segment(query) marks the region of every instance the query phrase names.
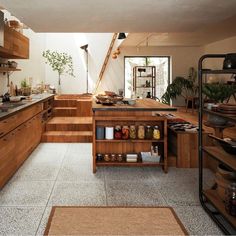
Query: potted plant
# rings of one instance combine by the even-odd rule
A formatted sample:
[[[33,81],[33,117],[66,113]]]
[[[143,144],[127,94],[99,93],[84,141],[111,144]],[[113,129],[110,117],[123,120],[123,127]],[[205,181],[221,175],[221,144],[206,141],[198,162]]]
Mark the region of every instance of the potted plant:
[[[218,103],[222,103],[226,100],[230,98],[230,96],[236,93],[236,86],[222,83],[205,83],[202,88],[202,92],[206,97],[208,99],[213,103],[208,103],[208,104],[207,108],[211,110],[213,106],[216,107],[218,106]],[[225,125],[227,122],[224,118],[210,114],[209,114],[208,118],[208,122],[209,122],[216,125]]]
[[[186,101],[187,97],[194,96],[196,96],[198,89],[197,85],[196,84],[196,79],[197,75],[196,70],[192,67],[190,67],[189,70],[189,74],[187,79],[179,76],[175,78],[175,80],[170,84],[168,86],[166,91],[161,98],[162,102],[169,105],[171,100],[171,99],[175,99],[179,96],[182,96]]]
[[[21,81],[21,89],[22,95],[27,96],[29,96],[31,93],[31,88],[30,83],[29,85],[26,79],[25,79]]]
[[[72,57],[66,53],[60,53],[56,51],[53,51],[47,50],[42,53],[43,57],[46,58],[46,62],[45,63],[50,65],[51,66],[53,71],[57,71],[58,73],[58,83],[60,89],[61,81],[61,75],[64,74],[68,74],[71,76],[75,77],[73,71],[73,64]]]

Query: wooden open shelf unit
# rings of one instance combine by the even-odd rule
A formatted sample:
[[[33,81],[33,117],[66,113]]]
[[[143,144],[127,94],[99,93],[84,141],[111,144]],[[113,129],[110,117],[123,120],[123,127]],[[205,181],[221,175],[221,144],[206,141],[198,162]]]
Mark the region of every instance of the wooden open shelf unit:
[[[121,117],[99,116],[93,116],[93,131],[94,135],[93,140],[93,172],[95,173],[98,166],[133,166],[137,167],[152,166],[161,166],[166,173],[168,169],[167,150],[167,119],[164,117],[144,116],[132,117]],[[158,125],[160,130],[161,135],[161,139],[157,140],[153,139],[150,140],[146,139],[140,139],[116,140],[96,140],[96,126],[111,126],[115,127],[117,125],[129,125],[135,125],[137,131],[137,127],[141,124],[145,126],[145,125],[149,125],[153,126]],[[158,147],[162,158],[160,163],[150,163],[142,162],[139,158],[138,162],[131,162],[133,163],[123,161],[121,162],[113,162],[97,161],[96,158],[97,153],[104,154],[123,154],[132,153],[149,152],[151,149],[151,145],[155,143]]]

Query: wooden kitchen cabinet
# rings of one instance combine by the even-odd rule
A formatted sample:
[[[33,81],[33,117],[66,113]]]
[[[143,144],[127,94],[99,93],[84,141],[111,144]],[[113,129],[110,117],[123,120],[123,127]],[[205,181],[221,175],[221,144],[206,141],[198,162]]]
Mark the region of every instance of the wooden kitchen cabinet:
[[[4,27],[4,46],[2,47],[0,47],[0,57],[11,59],[28,59],[29,57],[29,40],[27,37],[11,28],[6,25]]]
[[[2,130],[7,130],[8,133],[1,137],[0,138],[0,188],[2,188],[5,184],[22,164],[26,160],[30,154],[40,142],[42,133],[42,103],[38,103],[22,111],[20,111],[14,115],[7,118],[0,123]],[[13,129],[9,133],[9,126]]]
[[[0,137],[3,136],[23,123],[28,120],[32,117],[39,113],[43,110],[43,105],[42,103],[38,103],[24,110],[1,121],[0,122]]]
[[[15,131],[13,131],[1,138],[0,139],[0,188],[4,187],[3,186],[12,175],[17,169],[17,164],[15,154],[16,141],[15,138]]]
[[[15,146],[15,151],[16,151],[15,155],[17,158],[16,162],[18,167],[26,160],[29,155],[35,148],[40,142],[42,133],[41,122],[41,114],[39,114],[34,117],[20,126],[16,129],[15,140],[16,148]]]

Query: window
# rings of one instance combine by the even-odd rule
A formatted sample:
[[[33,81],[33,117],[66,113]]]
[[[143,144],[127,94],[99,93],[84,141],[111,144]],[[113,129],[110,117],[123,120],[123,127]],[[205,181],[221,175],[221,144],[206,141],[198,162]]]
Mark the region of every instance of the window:
[[[156,68],[156,97],[160,99],[165,92],[168,85],[169,85],[170,81],[170,57],[168,56],[135,56],[126,56],[125,59],[125,97],[131,97],[133,84],[133,67],[138,66],[155,66]]]

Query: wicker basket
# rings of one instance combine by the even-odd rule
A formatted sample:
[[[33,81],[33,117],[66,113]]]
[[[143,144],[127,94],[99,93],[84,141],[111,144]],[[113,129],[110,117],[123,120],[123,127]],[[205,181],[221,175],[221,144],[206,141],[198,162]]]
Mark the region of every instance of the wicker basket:
[[[22,95],[27,96],[29,96],[31,93],[31,87],[22,87],[21,90],[22,91]]]

